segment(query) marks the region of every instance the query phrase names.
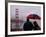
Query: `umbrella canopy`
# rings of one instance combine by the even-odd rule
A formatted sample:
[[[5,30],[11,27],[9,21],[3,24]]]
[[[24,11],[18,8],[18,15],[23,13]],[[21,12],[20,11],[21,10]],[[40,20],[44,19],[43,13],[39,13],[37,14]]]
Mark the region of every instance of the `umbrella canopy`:
[[[31,14],[27,16],[27,19],[39,19],[40,20],[41,19],[40,16],[39,16],[35,14]]]

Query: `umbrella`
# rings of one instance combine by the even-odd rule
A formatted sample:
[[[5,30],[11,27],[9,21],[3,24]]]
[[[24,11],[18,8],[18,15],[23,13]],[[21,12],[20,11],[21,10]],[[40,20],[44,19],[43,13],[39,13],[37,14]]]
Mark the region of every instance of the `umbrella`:
[[[35,14],[31,14],[27,16],[27,19],[39,19],[40,20],[41,19],[40,16],[39,16]]]

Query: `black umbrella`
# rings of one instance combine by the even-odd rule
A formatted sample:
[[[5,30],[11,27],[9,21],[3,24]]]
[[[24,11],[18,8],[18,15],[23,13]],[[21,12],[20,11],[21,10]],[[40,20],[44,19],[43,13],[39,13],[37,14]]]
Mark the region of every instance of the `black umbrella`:
[[[27,19],[39,19],[40,20],[41,19],[40,16],[39,16],[35,14],[31,14],[27,16]]]

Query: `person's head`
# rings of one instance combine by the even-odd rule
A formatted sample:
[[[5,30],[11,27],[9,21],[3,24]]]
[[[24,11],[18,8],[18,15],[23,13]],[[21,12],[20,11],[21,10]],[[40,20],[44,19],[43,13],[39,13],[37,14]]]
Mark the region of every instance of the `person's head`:
[[[34,21],[34,25],[35,24],[38,22]]]
[[[29,21],[29,19],[26,20]]]
[[[33,24],[36,26],[38,25],[36,21],[35,20]]]

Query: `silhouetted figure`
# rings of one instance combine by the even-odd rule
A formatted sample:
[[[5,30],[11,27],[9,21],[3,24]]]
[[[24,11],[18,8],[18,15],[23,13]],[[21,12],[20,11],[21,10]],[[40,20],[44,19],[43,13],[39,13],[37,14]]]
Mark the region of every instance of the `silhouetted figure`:
[[[40,30],[40,28],[37,23],[38,22],[34,21],[34,30]]]
[[[24,31],[33,30],[33,25],[29,20],[28,18],[26,22],[25,22],[23,27]]]

